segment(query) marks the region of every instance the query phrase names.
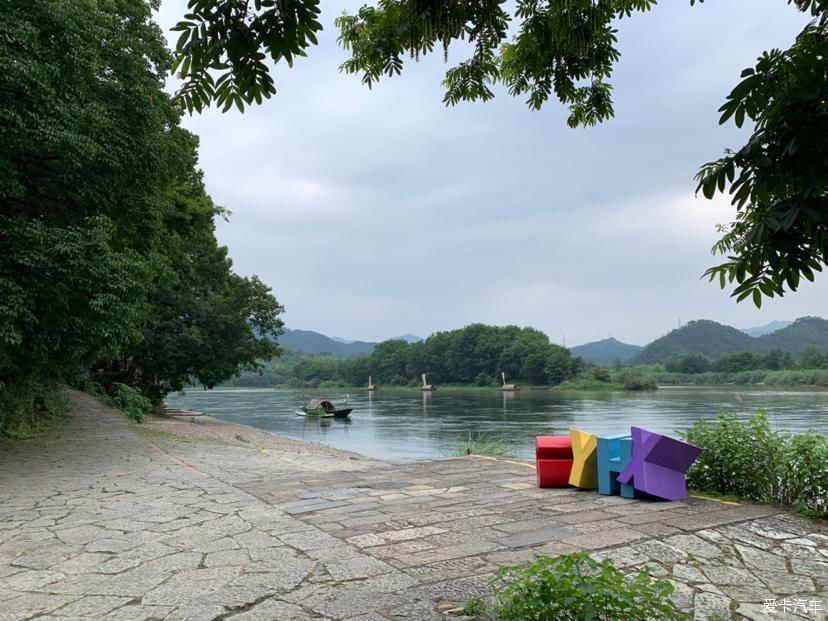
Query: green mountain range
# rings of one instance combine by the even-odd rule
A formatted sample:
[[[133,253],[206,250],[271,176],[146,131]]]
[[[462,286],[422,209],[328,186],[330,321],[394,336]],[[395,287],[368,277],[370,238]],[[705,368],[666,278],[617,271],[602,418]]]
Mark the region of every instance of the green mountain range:
[[[327,353],[342,357],[353,358],[372,353],[377,343],[360,341],[344,342],[336,340],[317,332],[306,330],[293,330],[287,329],[278,339],[279,344],[285,349],[308,354],[318,354]]]
[[[573,355],[578,356],[591,363],[604,366],[608,366],[614,364],[617,359],[623,363],[628,361],[644,348],[640,346],[621,342],[614,338],[610,337],[602,340],[570,348]]]
[[[693,353],[700,353],[713,360],[725,354],[748,351],[759,354],[766,354],[775,348],[797,355],[810,346],[828,352],[828,321],[818,317],[802,317],[793,322],[772,322],[764,326],[747,330],[741,330],[709,320],[692,321],[643,347],[621,342],[613,337],[570,348],[572,353],[590,363],[608,366],[619,360],[623,363],[636,364],[662,363]],[[331,338],[317,332],[306,330],[287,330],[278,340],[284,349],[310,354],[329,353],[339,357],[354,358],[372,353],[377,344],[372,342],[352,341]],[[420,339],[412,335],[405,335],[397,339],[415,342]],[[760,335],[751,336],[747,332]]]
[[[783,321],[775,320],[761,326],[743,329],[741,331],[752,337],[757,337],[772,333],[791,325],[792,321]]]
[[[683,326],[652,342],[629,360],[634,364],[644,364],[661,363],[693,353],[700,353],[713,360],[725,354],[748,351],[759,354],[765,354],[774,349],[779,349],[797,356],[806,348],[813,347],[824,351],[828,349],[828,321],[817,317],[802,317],[782,329],[756,337],[752,337],[740,330],[709,320],[692,321]]]

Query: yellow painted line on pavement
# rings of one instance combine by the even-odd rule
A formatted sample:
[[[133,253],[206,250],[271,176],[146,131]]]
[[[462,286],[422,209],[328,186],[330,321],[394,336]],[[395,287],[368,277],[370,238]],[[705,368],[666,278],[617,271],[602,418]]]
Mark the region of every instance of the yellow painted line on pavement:
[[[720,499],[714,497],[692,494],[687,495],[692,498],[701,499],[719,503],[722,504],[732,506],[741,506],[743,503],[732,501],[728,501]]]
[[[505,463],[526,467],[534,470],[537,467],[533,464],[502,459],[490,456],[471,454],[472,457]]]

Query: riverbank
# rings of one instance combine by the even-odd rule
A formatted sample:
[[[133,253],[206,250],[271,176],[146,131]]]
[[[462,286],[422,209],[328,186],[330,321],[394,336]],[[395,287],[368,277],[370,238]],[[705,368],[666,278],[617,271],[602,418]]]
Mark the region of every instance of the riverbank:
[[[499,566],[531,563],[536,557],[584,550],[599,558],[611,558],[628,572],[647,566],[674,584],[677,605],[701,618],[716,614],[725,618],[761,619],[764,599],[800,597],[824,602],[828,583],[828,535],[825,525],[764,506],[726,504],[696,499],[674,504],[634,501],[571,489],[538,490],[533,469],[522,464],[470,457],[393,465],[216,421],[150,420],[144,429],[130,424],[120,414],[82,394],[71,393],[78,406],[72,420],[43,442],[19,442],[0,454],[0,616],[5,621],[64,621],[68,619],[250,621],[254,619],[372,621],[445,619],[443,611],[490,592],[490,582]]]
[[[734,372],[679,373],[667,372],[656,372],[652,373],[660,385],[687,386],[721,386],[726,385],[804,388],[818,390],[828,390],[828,370],[818,369],[816,370],[788,370],[776,371],[762,370]]]

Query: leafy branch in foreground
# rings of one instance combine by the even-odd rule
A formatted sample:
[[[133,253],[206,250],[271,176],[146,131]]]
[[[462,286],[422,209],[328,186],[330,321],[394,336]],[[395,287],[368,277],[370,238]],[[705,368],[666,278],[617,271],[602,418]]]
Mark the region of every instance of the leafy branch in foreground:
[[[296,58],[306,56],[306,48],[317,44],[316,33],[323,29],[317,18],[320,12],[318,0],[243,0],[190,0],[187,15],[171,30],[180,32],[173,69],[184,82],[177,96],[187,110],[200,112],[214,102],[226,112],[234,105],[242,112],[245,104],[259,103],[276,93],[275,83],[265,62],[268,57],[276,64],[283,60],[291,67]]]
[[[721,124],[732,119],[737,126],[754,122],[754,132],[745,146],[703,166],[697,176],[698,188],[708,199],[728,188],[738,212],[735,221],[721,228],[722,237],[713,250],[728,259],[704,273],[723,287],[734,285],[733,295],[740,301],[749,297],[759,307],[764,297],[774,297],[799,288],[801,277],[811,281],[828,259],[828,117],[827,0],[787,0],[793,7],[814,17],[788,50],[764,52],[755,67],[747,69],[722,108]],[[525,97],[530,108],[539,109],[553,97],[569,108],[568,124],[572,127],[593,125],[614,116],[610,78],[619,56],[616,24],[636,13],[652,10],[656,0],[566,0],[517,0],[512,10],[504,0],[378,0],[336,20],[340,43],[351,55],[340,67],[346,73],[359,74],[369,88],[382,78],[402,74],[405,56],[416,59],[441,49],[445,59],[452,44],[461,40],[471,48],[469,56],[447,70],[443,82],[446,105],[494,98],[493,85],[501,82],[512,96]],[[184,83],[177,98],[192,113],[215,103],[225,110],[263,101],[277,91],[265,59],[290,64],[318,41],[320,0],[189,0],[189,12],[175,28],[182,33],[176,46],[175,67]],[[517,21],[514,37],[508,37],[511,21]],[[692,6],[704,0],[689,0]]]
[[[736,221],[719,228],[723,235],[713,248],[714,253],[728,256],[726,261],[704,272],[711,281],[718,279],[721,288],[736,284],[732,294],[739,302],[750,297],[759,308],[764,298],[784,295],[786,285],[792,292],[798,289],[802,277],[813,282],[815,272],[820,272],[828,259],[828,78],[828,13],[823,12],[820,18],[811,22],[797,38],[793,46],[786,51],[772,50],[762,54],[755,66],[742,71],[742,81],[734,88],[721,108],[721,124],[731,120],[740,128],[748,118],[755,123],[755,130],[745,146],[703,166],[697,175],[698,188],[707,199],[728,191],[737,210]]]

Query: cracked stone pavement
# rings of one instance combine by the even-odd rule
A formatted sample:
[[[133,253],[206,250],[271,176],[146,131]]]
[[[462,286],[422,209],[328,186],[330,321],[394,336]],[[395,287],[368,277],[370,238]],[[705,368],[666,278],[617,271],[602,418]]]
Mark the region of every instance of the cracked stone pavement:
[[[473,457],[394,465],[283,439],[272,448],[174,438],[176,425],[185,431],[193,422],[172,422],[165,434],[140,433],[119,414],[82,393],[71,393],[78,406],[70,422],[47,439],[0,446],[0,621],[108,619],[122,621],[176,620],[295,621],[310,619],[369,621],[446,619],[442,611],[490,591],[490,582],[500,566],[530,563],[539,556],[584,550],[634,572],[645,566],[675,584],[675,602],[701,620],[713,616],[740,619],[824,619],[828,603],[828,529],[825,524],[764,506],[724,504],[700,499],[677,503],[634,501],[571,489],[541,490],[534,486],[534,471],[522,464]],[[764,601],[775,597],[776,612],[767,612]]]

